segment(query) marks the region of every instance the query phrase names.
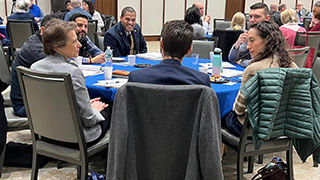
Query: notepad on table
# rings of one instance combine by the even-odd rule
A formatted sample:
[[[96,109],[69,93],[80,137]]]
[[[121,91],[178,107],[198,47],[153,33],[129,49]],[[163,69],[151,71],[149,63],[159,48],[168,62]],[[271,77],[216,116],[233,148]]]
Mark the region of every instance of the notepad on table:
[[[107,80],[102,80],[98,81],[98,83],[93,84],[96,86],[98,86],[112,88],[119,88],[123,85],[127,83],[128,79],[120,78],[113,78],[115,79]]]
[[[93,65],[79,65],[79,67],[82,71],[84,75],[84,77],[90,76],[102,73],[102,68],[101,66]]]
[[[229,62],[223,61],[222,63],[222,67],[225,68],[236,68],[236,66],[235,66]],[[212,63],[199,63],[199,65],[205,67],[212,68]]]
[[[136,54],[136,57],[150,60],[162,60],[162,55],[163,54],[154,52],[150,52],[148,53]]]

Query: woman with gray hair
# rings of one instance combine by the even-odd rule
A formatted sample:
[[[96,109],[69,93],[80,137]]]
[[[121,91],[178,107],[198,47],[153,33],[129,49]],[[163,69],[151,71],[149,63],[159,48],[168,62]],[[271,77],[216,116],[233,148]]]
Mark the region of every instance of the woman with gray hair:
[[[294,41],[296,36],[296,32],[306,32],[306,30],[302,27],[298,25],[298,21],[296,13],[296,11],[292,9],[287,9],[281,13],[281,20],[283,24],[279,29],[283,32],[282,33],[288,44],[291,48],[294,46]]]
[[[16,9],[12,15],[7,18],[9,21],[9,19],[16,20],[32,20],[34,26],[34,30],[37,31],[39,30],[39,28],[36,21],[34,17],[30,12],[29,14],[29,7],[31,3],[30,0],[17,0],[16,3]]]

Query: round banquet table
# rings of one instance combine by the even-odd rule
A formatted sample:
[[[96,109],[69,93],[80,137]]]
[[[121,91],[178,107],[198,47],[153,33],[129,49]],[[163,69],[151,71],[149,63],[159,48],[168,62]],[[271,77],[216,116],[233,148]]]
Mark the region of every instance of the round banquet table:
[[[211,83],[211,86],[217,95],[219,102],[220,111],[220,115],[222,119],[232,110],[233,105],[241,84],[241,80],[238,76],[233,78],[228,78],[236,83],[232,85]],[[100,97],[105,98],[111,102],[114,100],[117,89],[113,88],[109,88],[97,86],[93,85],[99,81],[97,80],[104,80],[104,74],[97,74],[99,75],[90,76],[86,77],[86,86],[88,89],[89,94],[91,98]],[[183,61],[182,65],[193,69],[197,69],[201,66],[192,64],[192,58],[185,57]],[[138,69],[138,68],[131,66],[126,66],[113,64],[113,70],[118,70],[132,71]],[[147,59],[136,58],[136,63],[148,63],[152,65],[160,63],[160,61],[146,60]],[[208,63],[211,61],[207,59],[199,59],[199,63]],[[234,69],[243,71],[245,69],[239,65],[233,64],[237,67],[232,69]]]

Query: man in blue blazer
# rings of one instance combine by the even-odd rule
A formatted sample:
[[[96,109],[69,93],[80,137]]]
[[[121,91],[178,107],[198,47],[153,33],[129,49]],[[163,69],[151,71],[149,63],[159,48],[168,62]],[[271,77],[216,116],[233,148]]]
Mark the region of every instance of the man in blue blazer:
[[[133,71],[129,75],[129,82],[136,82],[156,84],[171,85],[205,85],[211,88],[209,76],[206,74],[184,66],[182,66],[182,62],[185,55],[189,53],[192,49],[193,31],[192,26],[182,20],[173,20],[175,21],[170,21],[165,24],[162,30],[160,44],[163,59],[158,65],[154,65],[150,67]]]
[[[108,30],[104,37],[104,44],[105,50],[109,45],[113,51],[113,56],[115,57],[126,56],[132,54],[146,53],[147,51],[146,42],[141,32],[141,30],[138,24],[136,24],[136,12],[133,8],[128,6],[129,7],[126,7],[122,10],[120,18],[120,22],[118,23]]]

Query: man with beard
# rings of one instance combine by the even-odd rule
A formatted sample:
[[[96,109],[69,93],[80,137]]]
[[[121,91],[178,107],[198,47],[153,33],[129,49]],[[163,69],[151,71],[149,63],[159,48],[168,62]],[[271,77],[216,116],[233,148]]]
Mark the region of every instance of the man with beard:
[[[105,61],[105,53],[98,48],[90,39],[87,35],[88,27],[88,20],[87,16],[79,13],[73,15],[70,19],[70,21],[72,21],[76,22],[77,26],[76,33],[78,37],[78,41],[81,43],[82,47],[81,47],[79,52],[79,56],[85,57],[89,57],[87,58],[83,58],[83,63],[97,63],[97,64],[106,62]]]

